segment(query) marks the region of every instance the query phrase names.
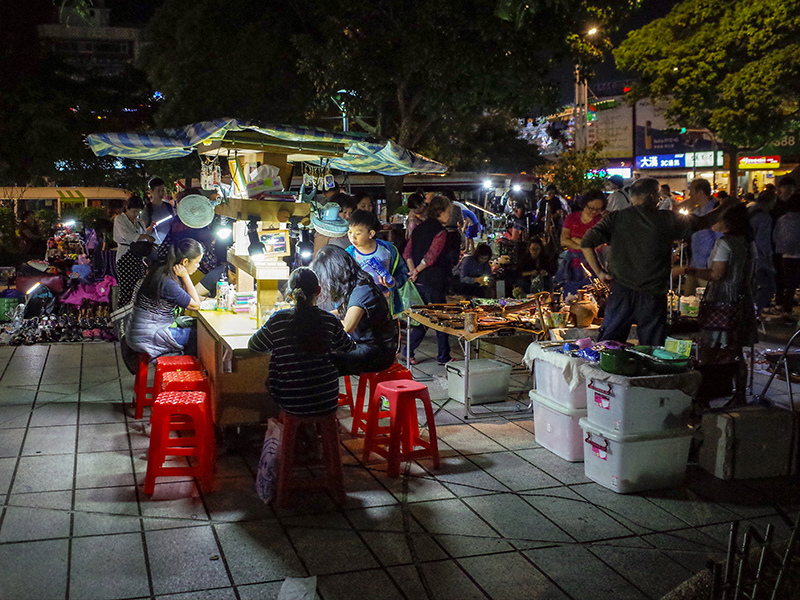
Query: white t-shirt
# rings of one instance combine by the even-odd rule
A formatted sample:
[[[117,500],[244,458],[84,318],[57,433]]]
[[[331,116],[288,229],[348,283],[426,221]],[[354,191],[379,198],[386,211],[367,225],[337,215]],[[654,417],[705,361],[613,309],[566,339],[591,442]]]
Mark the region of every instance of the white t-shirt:
[[[712,262],[729,262],[731,255],[731,247],[728,241],[723,238],[719,238],[715,243],[712,249],[709,259],[708,268],[712,268]]]

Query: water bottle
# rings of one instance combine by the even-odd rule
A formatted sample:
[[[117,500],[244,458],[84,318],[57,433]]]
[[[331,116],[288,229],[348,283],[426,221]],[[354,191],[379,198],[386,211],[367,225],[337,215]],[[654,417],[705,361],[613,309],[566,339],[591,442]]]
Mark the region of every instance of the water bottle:
[[[388,285],[390,287],[394,286],[394,280],[390,273],[386,270],[380,262],[374,258],[369,258],[367,263]]]
[[[226,275],[223,273],[216,285],[216,312],[224,312],[227,308],[227,303],[228,283]]]

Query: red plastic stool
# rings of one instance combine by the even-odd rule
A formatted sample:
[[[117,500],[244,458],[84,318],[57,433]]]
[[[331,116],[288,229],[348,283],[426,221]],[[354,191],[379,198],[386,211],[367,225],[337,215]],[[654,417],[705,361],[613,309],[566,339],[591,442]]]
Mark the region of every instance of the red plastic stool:
[[[278,475],[276,501],[278,507],[287,506],[291,492],[296,490],[327,489],[342,503],[345,498],[343,483],[338,423],[335,413],[323,416],[301,416],[282,413],[283,426],[280,455],[278,465]],[[298,428],[306,425],[313,425],[316,432],[321,438],[322,450],[322,464],[325,468],[325,476],[312,478],[296,478],[295,466],[309,466],[298,462],[296,454]]]
[[[359,431],[366,433],[366,425],[369,411],[373,410],[372,400],[377,385],[381,382],[403,380],[413,380],[413,374],[399,363],[395,363],[383,372],[360,373],[356,397],[352,412],[353,419],[351,429],[351,435],[358,435]],[[388,417],[388,411],[382,411],[380,418]],[[371,392],[367,398],[367,386]]]
[[[151,419],[152,424],[144,489],[144,494],[153,494],[156,477],[189,475],[197,478],[205,490],[211,491],[213,484],[213,476],[215,457],[215,444],[213,426],[206,405],[206,393],[197,391],[161,392],[153,404]],[[195,457],[194,465],[178,466],[164,466],[165,459],[171,456]],[[169,436],[172,431],[190,431],[194,431],[191,435],[180,437]]]
[[[139,353],[139,369],[135,379],[133,402],[135,409],[134,419],[142,419],[144,406],[152,406],[156,395],[161,391],[161,379],[164,373],[173,371],[190,370],[198,370],[202,367],[197,358],[184,355],[158,357],[155,362],[156,366],[154,377],[154,384],[151,388],[147,384],[150,361],[149,355]]]
[[[354,407],[354,402],[352,390],[352,386],[350,376],[343,376],[345,385],[345,393],[339,393],[338,400],[338,406],[342,406],[347,405],[350,409],[352,414]]]
[[[161,387],[159,392],[168,391],[198,391],[209,392],[207,376],[202,372],[197,370],[183,370],[179,371],[172,371],[164,373],[161,378]]]
[[[378,435],[377,424],[379,416],[377,411],[370,411],[368,421],[363,456],[364,461],[368,461],[371,451],[388,459],[388,477],[395,477],[399,475],[400,463],[422,457],[432,457],[434,469],[440,466],[437,435],[432,406],[426,385],[418,382],[401,380],[379,383],[376,387],[373,397],[386,396],[390,405],[390,430],[388,436]],[[421,400],[425,411],[429,433],[429,441],[424,440],[420,437],[417,417],[416,400]],[[421,450],[414,450],[414,446],[420,446]]]

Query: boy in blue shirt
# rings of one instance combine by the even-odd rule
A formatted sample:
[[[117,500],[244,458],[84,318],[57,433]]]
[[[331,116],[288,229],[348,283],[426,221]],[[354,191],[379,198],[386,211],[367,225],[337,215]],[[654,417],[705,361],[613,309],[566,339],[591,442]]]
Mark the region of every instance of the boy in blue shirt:
[[[406,282],[408,278],[408,273],[405,261],[401,260],[398,252],[393,244],[374,238],[381,227],[376,215],[372,211],[356,210],[351,214],[348,235],[351,245],[345,250],[354,258],[361,268],[371,276],[376,285],[386,296],[391,308],[399,305],[399,296],[397,292]]]

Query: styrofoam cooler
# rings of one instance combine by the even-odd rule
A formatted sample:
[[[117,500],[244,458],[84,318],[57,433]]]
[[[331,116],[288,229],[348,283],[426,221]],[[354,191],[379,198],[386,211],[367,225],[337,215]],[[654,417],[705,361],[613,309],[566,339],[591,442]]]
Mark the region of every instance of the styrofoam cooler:
[[[587,409],[573,409],[565,407],[532,390],[528,394],[533,403],[535,436],[536,442],[563,459],[572,462],[580,462],[584,460],[583,441],[583,433],[579,423],[580,419],[586,417]]]
[[[649,433],[669,430],[688,425],[692,400],[690,396],[678,389],[661,389],[615,383],[605,378],[606,373],[598,369],[591,369],[597,374],[592,376],[586,375],[586,382],[588,418],[592,423],[611,431],[623,434]],[[614,374],[613,379],[631,379]]]
[[[469,393],[472,405],[495,402],[508,401],[511,365],[491,359],[476,359],[469,362]],[[451,362],[446,365],[449,397],[459,402],[464,403],[464,380],[465,366],[464,362]]]
[[[585,433],[584,446],[584,469],[586,476],[601,485],[617,493],[631,493],[640,491],[676,487],[684,482],[691,439],[691,430],[687,427],[644,434],[625,435],[609,430],[583,418],[579,424]]]

